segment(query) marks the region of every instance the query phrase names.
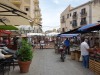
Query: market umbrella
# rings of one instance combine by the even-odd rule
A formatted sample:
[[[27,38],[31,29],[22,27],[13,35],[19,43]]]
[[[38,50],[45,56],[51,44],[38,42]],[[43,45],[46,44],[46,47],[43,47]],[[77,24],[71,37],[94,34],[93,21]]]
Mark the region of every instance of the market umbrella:
[[[2,25],[3,22],[6,26],[7,25],[30,25],[30,23],[31,22],[33,22],[29,16],[27,15],[28,14],[18,8],[14,5],[8,1],[6,0],[0,0],[0,22],[2,22],[0,25]],[[28,21],[30,20],[30,22]]]
[[[17,30],[19,29],[14,26],[10,25],[5,26],[7,25],[0,25],[0,30]]]
[[[42,33],[27,33],[27,36],[46,36]]]
[[[60,33],[54,32],[46,34],[48,36],[56,36]]]

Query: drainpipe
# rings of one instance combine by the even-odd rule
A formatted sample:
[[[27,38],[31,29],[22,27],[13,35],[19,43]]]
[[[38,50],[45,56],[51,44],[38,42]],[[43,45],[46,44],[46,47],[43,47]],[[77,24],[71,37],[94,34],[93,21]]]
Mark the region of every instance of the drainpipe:
[[[89,24],[92,24],[92,2],[90,0],[89,5]]]

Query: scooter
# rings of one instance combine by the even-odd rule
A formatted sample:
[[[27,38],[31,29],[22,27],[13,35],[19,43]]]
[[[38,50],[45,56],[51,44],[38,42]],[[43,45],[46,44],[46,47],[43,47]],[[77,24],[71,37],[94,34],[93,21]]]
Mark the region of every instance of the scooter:
[[[64,62],[66,57],[65,50],[63,45],[59,45],[61,46],[58,48],[60,48],[60,52],[61,56],[60,58],[62,62]]]

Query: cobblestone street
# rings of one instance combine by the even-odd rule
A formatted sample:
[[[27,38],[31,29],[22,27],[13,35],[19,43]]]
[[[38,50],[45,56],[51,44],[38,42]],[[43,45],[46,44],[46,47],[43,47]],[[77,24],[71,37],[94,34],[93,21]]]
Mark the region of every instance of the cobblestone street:
[[[29,73],[27,73],[21,74],[19,71],[19,67],[16,66],[14,70],[15,71],[11,70],[9,75],[95,75],[88,69],[86,69],[82,67],[81,62],[77,62],[73,60],[71,60],[69,56],[67,56],[65,62],[61,62],[60,60],[60,56],[59,54],[55,54],[53,49],[46,49],[42,50],[35,50],[34,55],[34,56],[30,69]]]

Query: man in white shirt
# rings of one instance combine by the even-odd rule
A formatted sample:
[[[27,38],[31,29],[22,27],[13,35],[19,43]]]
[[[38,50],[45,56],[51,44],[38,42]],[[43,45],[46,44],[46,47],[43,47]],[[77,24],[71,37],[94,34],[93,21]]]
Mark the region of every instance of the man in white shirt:
[[[41,40],[40,43],[40,49],[43,49],[44,44],[44,40]]]
[[[89,46],[87,42],[89,41],[86,39],[81,43],[80,50],[81,48],[81,54],[83,58],[83,66],[86,68],[90,67],[89,66]]]

